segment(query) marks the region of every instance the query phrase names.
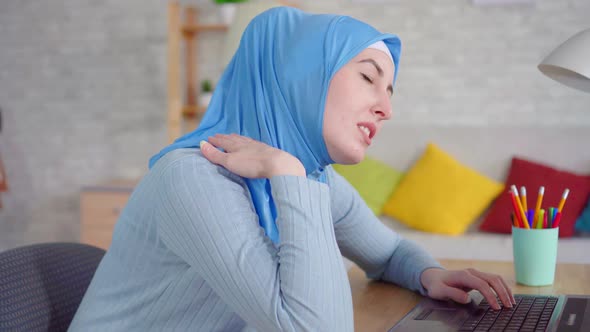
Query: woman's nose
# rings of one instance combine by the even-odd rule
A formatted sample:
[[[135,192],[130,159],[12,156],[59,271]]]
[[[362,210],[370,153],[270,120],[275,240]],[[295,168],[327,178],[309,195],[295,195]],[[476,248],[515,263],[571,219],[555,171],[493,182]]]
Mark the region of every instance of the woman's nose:
[[[392,114],[392,107],[390,102],[389,95],[385,96],[387,97],[380,97],[379,102],[375,105],[373,109],[373,113],[377,115],[380,119],[385,120],[387,120],[391,118]]]

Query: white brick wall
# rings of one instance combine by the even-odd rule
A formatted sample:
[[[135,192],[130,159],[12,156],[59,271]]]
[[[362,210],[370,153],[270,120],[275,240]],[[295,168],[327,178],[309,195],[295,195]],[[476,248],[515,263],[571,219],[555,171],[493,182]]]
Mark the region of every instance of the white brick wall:
[[[0,135],[0,153],[5,161],[12,192],[2,197],[6,207],[0,213],[0,250],[31,242],[78,239],[78,195],[80,187],[116,177],[138,177],[145,172],[148,158],[165,144],[166,2],[157,0],[130,0],[124,1],[56,0],[48,2],[29,0],[2,0],[0,4],[0,106],[4,113],[4,130]],[[363,6],[351,0],[307,0],[299,2],[303,8],[316,12],[330,12],[350,15],[370,23],[383,31],[399,34],[403,42],[402,62],[394,103],[395,116],[388,126],[427,125],[503,126],[507,124],[526,126],[582,126],[590,128],[590,96],[555,83],[538,72],[536,65],[552,48],[578,31],[590,26],[590,0],[536,0],[534,6],[479,7],[466,0],[395,0]],[[209,33],[199,44],[200,73],[215,80],[223,66],[215,61],[224,44],[217,33]],[[215,9],[210,0],[191,1],[203,5],[202,20],[215,20]]]
[[[403,48],[397,93],[393,100],[394,109],[398,117],[390,124],[434,124],[447,125],[460,124],[482,126],[511,124],[518,125],[590,125],[590,95],[563,86],[543,76],[536,68],[539,61],[554,47],[575,33],[590,26],[590,1],[537,0],[535,6],[514,6],[482,7],[470,5],[470,1],[428,0],[400,1],[388,1],[392,4],[358,5],[350,1],[322,1],[320,5],[313,5],[314,9],[328,12],[334,10],[369,22],[381,30],[399,35],[403,43]],[[344,6],[339,9],[335,8],[335,2]]]

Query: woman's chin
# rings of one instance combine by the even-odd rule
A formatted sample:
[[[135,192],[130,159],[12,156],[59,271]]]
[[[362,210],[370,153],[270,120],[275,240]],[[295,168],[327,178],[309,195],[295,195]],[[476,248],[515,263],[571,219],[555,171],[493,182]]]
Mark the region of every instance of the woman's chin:
[[[347,165],[352,165],[357,164],[364,160],[365,156],[365,154],[364,150],[360,151],[354,151],[357,153],[350,153],[342,155],[337,162],[338,164]]]

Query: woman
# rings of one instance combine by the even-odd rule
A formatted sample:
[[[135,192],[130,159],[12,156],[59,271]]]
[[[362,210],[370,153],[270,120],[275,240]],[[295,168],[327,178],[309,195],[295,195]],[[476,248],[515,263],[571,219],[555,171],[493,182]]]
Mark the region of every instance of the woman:
[[[71,326],[71,330],[158,330],[238,331],[247,326],[262,331],[353,331],[353,319],[351,294],[341,254],[355,262],[372,278],[395,283],[434,298],[468,302],[466,290],[477,289],[499,309],[494,291],[507,307],[514,302],[510,289],[500,277],[474,270],[446,271],[429,254],[381,224],[351,186],[328,165],[333,163],[352,164],[360,162],[372,140],[392,113],[390,102],[399,62],[400,42],[396,36],[380,33],[368,25],[348,17],[329,15],[311,15],[292,8],[274,8],[256,17],[245,30],[239,48],[219,82],[209,108],[199,128],[179,139],[150,160],[150,170],[133,193],[116,226],[111,246],[100,265]]]

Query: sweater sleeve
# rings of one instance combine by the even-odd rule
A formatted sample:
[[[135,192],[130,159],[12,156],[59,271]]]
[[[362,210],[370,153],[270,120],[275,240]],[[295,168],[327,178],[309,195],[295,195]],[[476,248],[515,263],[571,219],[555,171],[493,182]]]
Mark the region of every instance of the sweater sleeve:
[[[259,225],[246,184],[243,180],[223,168],[212,164],[202,157],[187,156],[178,160],[161,171],[161,185],[159,215],[159,231],[162,242],[202,276],[220,298],[251,326],[261,331],[353,331],[353,323],[351,291],[335,237],[331,215],[329,189],[327,185],[298,176],[277,176],[270,179],[272,194],[277,210],[277,225],[281,241],[276,248]]]
[[[381,280],[397,284],[403,287],[419,292],[423,295],[427,295],[427,291],[420,282],[420,277],[423,271],[428,268],[442,268],[440,264],[427,252],[415,243],[402,237],[391,229],[386,226],[377,218],[357,192],[342,176],[329,167],[327,170],[332,202],[332,212],[335,224],[336,238],[343,255],[361,267],[369,278]]]

